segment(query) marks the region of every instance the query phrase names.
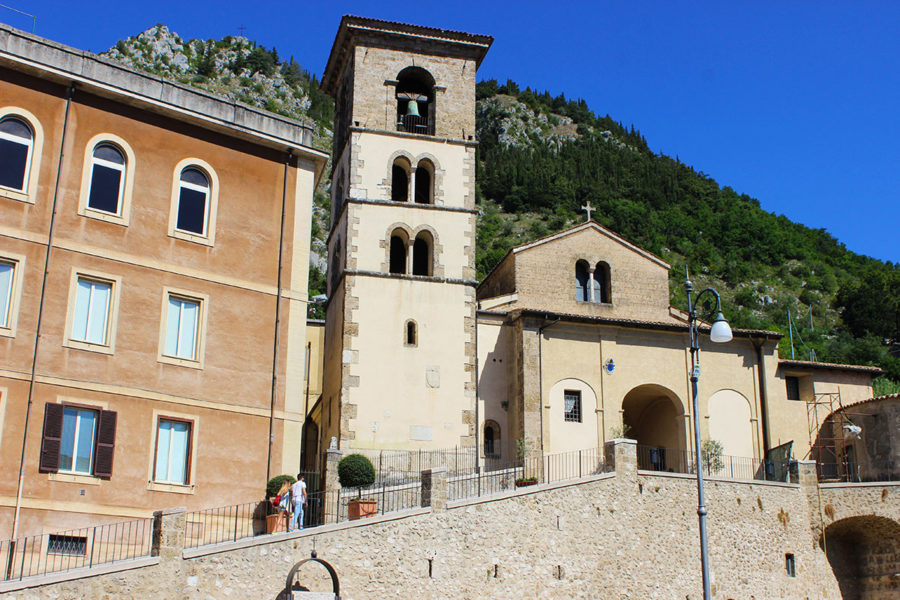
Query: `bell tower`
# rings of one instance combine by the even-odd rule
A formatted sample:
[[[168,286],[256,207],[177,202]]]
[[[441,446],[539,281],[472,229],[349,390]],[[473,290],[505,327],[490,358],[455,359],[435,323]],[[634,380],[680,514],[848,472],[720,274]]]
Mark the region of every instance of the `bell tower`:
[[[475,93],[476,71],[492,42],[492,37],[356,17],[343,17],[323,78],[322,88],[336,99],[330,232],[328,238],[328,302],[326,310],[325,368],[321,410],[316,413],[323,447],[335,436],[341,449],[431,449],[475,445]]]

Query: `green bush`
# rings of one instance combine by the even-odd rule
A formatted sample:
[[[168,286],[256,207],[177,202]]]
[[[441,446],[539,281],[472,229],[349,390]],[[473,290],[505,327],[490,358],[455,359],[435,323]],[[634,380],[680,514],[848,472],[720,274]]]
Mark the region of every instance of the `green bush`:
[[[295,477],[285,474],[274,476],[269,480],[266,487],[266,496],[268,499],[277,495],[284,481],[288,481],[291,485],[296,481]]]
[[[375,482],[376,476],[374,466],[368,458],[360,454],[351,454],[339,460],[338,471],[339,481],[342,487],[354,487],[358,488],[369,485]]]

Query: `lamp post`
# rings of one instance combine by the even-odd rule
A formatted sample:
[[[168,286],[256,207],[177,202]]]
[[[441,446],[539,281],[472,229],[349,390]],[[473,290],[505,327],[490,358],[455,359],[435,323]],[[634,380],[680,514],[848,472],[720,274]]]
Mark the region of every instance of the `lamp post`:
[[[701,559],[704,600],[711,600],[711,592],[709,576],[708,550],[706,521],[707,511],[705,504],[703,475],[702,471],[700,430],[698,404],[698,382],[700,374],[699,353],[699,333],[697,325],[697,307],[702,296],[709,292],[716,298],[716,316],[710,331],[710,340],[715,343],[724,343],[732,340],[732,331],[721,310],[720,295],[712,288],[703,289],[692,301],[693,285],[686,272],[685,288],[687,297],[690,340],[692,400],[695,459],[695,468],[697,477],[698,511],[701,547]]]

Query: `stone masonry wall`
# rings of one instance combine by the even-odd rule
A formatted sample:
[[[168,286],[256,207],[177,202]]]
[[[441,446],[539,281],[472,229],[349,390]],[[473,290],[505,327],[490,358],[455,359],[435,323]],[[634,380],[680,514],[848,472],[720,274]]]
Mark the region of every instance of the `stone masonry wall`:
[[[42,598],[276,598],[293,563],[308,558],[313,548],[338,571],[343,600],[370,598],[622,598],[696,599],[702,597],[696,507],[696,482],[691,476],[636,471],[633,444],[619,441],[615,444],[615,472],[576,482],[538,486],[491,499],[444,502],[440,490],[430,495],[430,507],[366,520],[223,545],[217,553],[184,552],[193,558],[167,558],[161,551],[158,565],[15,592],[7,597],[18,600]],[[709,537],[713,597],[718,599],[841,598],[837,582],[811,528],[809,499],[816,491],[805,485],[712,480],[708,481]],[[300,569],[299,580],[317,592],[330,589],[323,568],[309,563]],[[785,569],[785,553],[795,555],[796,577],[790,577]],[[442,486],[446,473],[436,469],[427,479]],[[898,503],[895,491],[887,494],[896,518]],[[179,527],[178,519],[168,519],[168,527]]]

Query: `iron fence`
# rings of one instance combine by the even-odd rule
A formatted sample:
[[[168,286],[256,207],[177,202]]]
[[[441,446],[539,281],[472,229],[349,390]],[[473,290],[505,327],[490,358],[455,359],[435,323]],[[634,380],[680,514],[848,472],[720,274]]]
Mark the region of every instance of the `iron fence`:
[[[888,465],[862,465],[848,461],[840,462],[816,462],[818,481],[824,483],[859,483],[900,481],[900,471]]]
[[[185,527],[185,548],[193,548],[205,545],[237,540],[265,533],[267,516],[273,515],[277,512],[270,502],[262,500],[247,503],[201,510],[187,513]]]
[[[0,558],[5,580],[20,580],[24,578],[74,570],[150,556],[152,549],[153,518],[145,518],[25,537],[0,541]]]
[[[761,459],[708,453],[701,453],[701,467],[705,476],[736,479],[755,480],[786,481],[789,475],[789,463],[781,464]],[[692,451],[652,446],[637,445],[638,468],[644,470],[692,474],[696,473],[694,454]]]

